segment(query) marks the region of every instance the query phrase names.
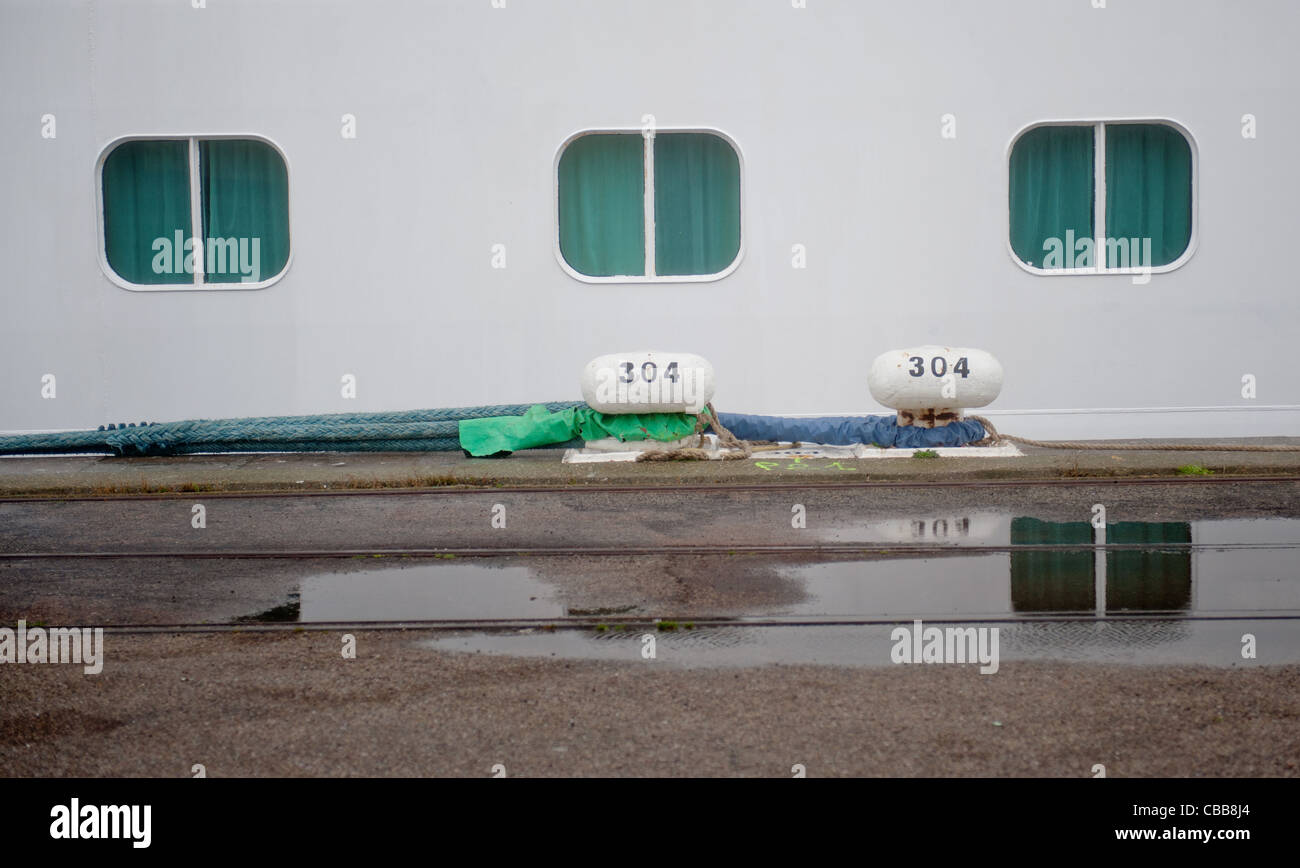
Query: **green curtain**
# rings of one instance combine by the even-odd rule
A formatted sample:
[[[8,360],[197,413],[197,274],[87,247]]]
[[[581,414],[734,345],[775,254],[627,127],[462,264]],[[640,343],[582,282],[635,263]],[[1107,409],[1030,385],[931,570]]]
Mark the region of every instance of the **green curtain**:
[[[579,137],[570,143],[561,156],[558,173],[560,250],[565,260],[576,272],[590,276],[645,275],[644,190],[644,142],[640,134],[592,134]]]
[[[1012,609],[1017,612],[1092,611],[1096,606],[1095,561],[1092,526],[1089,522],[1047,522],[1020,516],[1012,521],[1010,538],[1012,546],[1031,545],[1073,545],[1079,549],[1047,551],[1018,551],[1013,548],[1010,557],[1010,572]]]
[[[289,258],[288,183],[285,163],[279,153],[264,141],[216,139],[200,142],[200,177],[203,207],[203,237],[205,241],[205,281],[211,283],[236,283],[270,279],[283,269]]]
[[[658,275],[685,275],[712,274],[722,271],[734,261],[740,249],[740,161],[733,147],[721,137],[706,133],[658,133],[654,141],[655,207],[655,268]]]
[[[1188,608],[1191,602],[1191,553],[1188,548],[1165,551],[1147,549],[1107,552],[1107,611],[1136,610],[1178,611]],[[1179,522],[1124,522],[1110,525],[1107,531],[1107,544],[1152,544],[1169,543],[1188,544],[1192,541],[1190,524]]]
[[[138,284],[190,284],[194,276],[185,273],[183,243],[191,237],[190,195],[187,140],[160,140],[155,141],[128,141],[117,146],[105,159],[102,174],[102,186],[105,253],[110,266],[123,280]],[[181,232],[182,248],[176,249],[176,232]],[[167,244],[155,251],[154,244],[160,238]],[[154,266],[156,258],[163,273],[156,272]]]
[[[1041,126],[1028,131],[1017,140],[1011,153],[1009,186],[1010,230],[1012,248],[1021,261],[1039,268],[1046,268],[1044,242],[1050,238],[1060,239],[1064,260],[1051,267],[1069,267],[1077,254],[1066,246],[1067,232],[1073,230],[1075,239],[1092,238],[1094,221],[1094,158],[1095,136],[1093,126]]]
[[[1106,237],[1117,239],[1138,239],[1138,248],[1144,250],[1142,239],[1151,238],[1151,262],[1140,262],[1144,266],[1162,266],[1173,262],[1187,249],[1191,236],[1192,210],[1192,160],[1190,146],[1183,135],[1166,124],[1106,124]],[[1108,268],[1121,266],[1119,250],[1108,246]],[[1129,245],[1130,266],[1136,254]]]

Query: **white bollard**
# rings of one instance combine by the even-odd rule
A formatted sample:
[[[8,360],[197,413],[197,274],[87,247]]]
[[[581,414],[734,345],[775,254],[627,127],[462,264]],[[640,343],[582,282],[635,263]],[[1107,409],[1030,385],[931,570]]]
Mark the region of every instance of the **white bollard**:
[[[582,396],[588,405],[599,412],[613,414],[664,413],[699,414],[712,399],[714,392],[714,374],[712,365],[700,356],[688,353],[650,351],[605,354],[587,363],[581,374]]]
[[[1003,371],[1001,364],[988,352],[972,348],[927,345],[883,353],[874,360],[868,374],[868,385],[873,398],[882,405],[896,410],[900,426],[914,425],[927,428],[942,426],[961,418],[963,409],[984,406],[996,399],[1002,387]]]

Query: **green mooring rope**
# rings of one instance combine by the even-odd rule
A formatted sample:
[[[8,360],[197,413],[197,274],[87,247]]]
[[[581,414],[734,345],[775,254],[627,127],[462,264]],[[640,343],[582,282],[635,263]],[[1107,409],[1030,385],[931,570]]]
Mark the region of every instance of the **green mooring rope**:
[[[459,420],[523,415],[531,405],[497,405],[489,406],[385,412],[178,421],[166,423],[136,423],[100,426],[99,430],[0,436],[0,455],[81,454],[108,454],[122,456],[160,456],[215,452],[315,452],[460,451]],[[554,402],[543,405],[552,413],[586,405],[581,402]]]

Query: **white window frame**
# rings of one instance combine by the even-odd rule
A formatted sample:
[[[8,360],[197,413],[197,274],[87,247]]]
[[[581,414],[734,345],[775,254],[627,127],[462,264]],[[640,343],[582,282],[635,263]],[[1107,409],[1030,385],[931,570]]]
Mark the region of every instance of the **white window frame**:
[[[636,127],[591,128],[580,130],[568,136],[560,145],[553,160],[554,228],[554,254],[562,269],[570,276],[582,282],[597,284],[625,283],[630,284],[710,282],[724,279],[738,268],[745,254],[746,228],[745,163],[744,154],[735,140],[725,132],[716,128],[689,126],[685,127],[656,127],[644,129]],[[716,273],[697,275],[656,275],[655,270],[654,170],[654,140],[657,133],[702,133],[716,136],[726,142],[736,154],[739,168],[740,224],[740,242],[735,256],[728,266]],[[644,212],[645,262],[646,274],[640,275],[591,276],[577,271],[565,259],[560,245],[559,192],[559,169],[561,158],[571,143],[585,135],[610,134],[640,135],[643,139],[644,189],[643,194]]]
[[[1020,268],[1032,274],[1051,276],[1157,274],[1173,271],[1189,261],[1197,247],[1199,228],[1199,156],[1196,141],[1184,125],[1172,119],[1147,117],[1093,118],[1032,122],[1016,131],[1007,146],[1004,162],[1004,190],[1007,194],[1004,239],[1009,256]],[[1191,229],[1187,247],[1177,259],[1170,263],[1156,267],[1111,268],[1106,266],[1106,240],[1104,235],[1106,196],[1105,160],[1106,156],[1105,129],[1107,125],[1139,124],[1168,126],[1183,136],[1189,147],[1191,158]],[[1094,130],[1094,209],[1093,220],[1094,266],[1083,268],[1044,269],[1023,262],[1011,245],[1011,204],[1009,198],[1012,154],[1017,143],[1028,131],[1045,126],[1092,126]]]
[[[247,290],[264,289],[279,281],[291,267],[294,253],[292,225],[292,171],[285,150],[275,141],[262,135],[250,133],[165,134],[136,134],[119,137],[108,142],[100,151],[94,167],[95,191],[95,208],[97,223],[97,257],[102,271],[108,279],[121,288],[138,292],[175,292]],[[206,239],[202,239],[203,255],[197,257],[193,283],[139,284],[125,280],[113,269],[107,258],[103,198],[103,167],[108,156],[121,144],[132,141],[165,141],[187,141],[189,150],[190,214],[192,237],[200,237],[202,229],[201,177],[199,163],[199,142],[206,140],[253,140],[267,144],[275,150],[284,164],[286,173],[286,218],[289,224],[289,253],[283,268],[276,274],[257,282],[217,283],[200,282],[205,275],[206,261]]]

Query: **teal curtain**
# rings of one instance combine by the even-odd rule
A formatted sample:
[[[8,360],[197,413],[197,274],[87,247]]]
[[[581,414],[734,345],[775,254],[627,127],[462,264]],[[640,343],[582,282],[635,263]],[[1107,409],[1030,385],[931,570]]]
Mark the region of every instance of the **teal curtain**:
[[[560,249],[565,261],[577,272],[590,276],[645,275],[644,189],[644,140],[640,134],[592,134],[573,139],[561,156],[558,172],[559,224]]]
[[[1165,124],[1106,124],[1106,238],[1129,239],[1129,264],[1134,265],[1131,239],[1138,239],[1139,250],[1145,250],[1142,239],[1151,238],[1151,262],[1141,261],[1142,266],[1162,266],[1177,260],[1190,244],[1192,216],[1192,157],[1189,143],[1181,133]],[[1121,267],[1119,249],[1108,246],[1108,267]]]
[[[183,140],[129,141],[117,146],[105,159],[102,172],[103,219],[106,258],[113,271],[126,281],[138,284],[191,284],[194,277],[184,271],[184,241],[192,237],[188,156],[188,142]],[[181,249],[176,249],[176,232],[181,232]],[[164,240],[166,244],[155,250],[155,241]],[[155,260],[163,272],[154,271]]]
[[[1171,550],[1150,549],[1107,552],[1107,610],[1174,611],[1184,610],[1191,605],[1191,551],[1185,547]],[[1134,544],[1157,545],[1163,543],[1189,544],[1191,540],[1191,524],[1179,522],[1127,522],[1110,525],[1107,531],[1107,544]]]
[[[1020,516],[1012,521],[1010,538],[1012,546],[1035,545],[1067,545],[1080,547],[1076,549],[1041,551],[1010,551],[1010,574],[1012,607],[1015,612],[1088,611],[1095,609],[1095,557],[1093,549],[1093,530],[1089,522],[1047,522]]]
[[[724,138],[706,133],[659,133],[654,140],[655,208],[655,268],[658,275],[687,275],[712,274],[722,271],[734,261],[740,249],[740,171],[738,154]]]
[[[1012,248],[1021,261],[1036,267],[1070,267],[1077,254],[1066,246],[1067,232],[1073,230],[1075,239],[1092,238],[1094,222],[1094,159],[1095,135],[1093,126],[1041,126],[1028,131],[1017,140],[1011,153],[1009,186],[1010,230]],[[1060,240],[1063,262],[1045,263],[1044,241],[1054,238]],[[1080,266],[1094,263],[1076,262]]]
[[[286,166],[280,154],[267,143],[253,140],[214,140],[200,141],[200,175],[205,253],[206,283],[236,283],[270,279],[284,268],[289,256],[288,183]]]

